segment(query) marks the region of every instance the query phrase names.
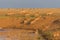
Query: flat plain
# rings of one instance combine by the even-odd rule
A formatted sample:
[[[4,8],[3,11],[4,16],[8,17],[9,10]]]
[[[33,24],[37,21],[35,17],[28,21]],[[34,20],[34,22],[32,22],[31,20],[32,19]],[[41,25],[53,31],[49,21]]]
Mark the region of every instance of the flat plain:
[[[5,8],[7,9],[1,8],[0,11],[0,38],[3,38],[1,40],[60,40],[60,9],[58,8],[15,8],[17,9],[11,8],[7,8],[9,9]],[[4,37],[5,37],[5,38],[4,39]],[[17,39],[15,39],[15,38],[16,38]]]

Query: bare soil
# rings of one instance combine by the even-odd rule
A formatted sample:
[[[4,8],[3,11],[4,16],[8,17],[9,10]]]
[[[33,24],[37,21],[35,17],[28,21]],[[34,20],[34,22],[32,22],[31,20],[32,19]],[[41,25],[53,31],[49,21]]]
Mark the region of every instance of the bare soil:
[[[0,30],[1,32],[0,32],[0,36],[4,36],[4,35],[6,36],[9,35],[9,36],[7,37],[7,39],[5,39],[5,40],[8,40],[10,38],[10,40],[51,40],[52,39],[52,40],[60,40],[60,8],[48,8],[46,9],[46,8],[21,8],[19,9],[18,7],[17,9],[11,9],[10,7],[9,9],[4,9],[2,8],[0,9]],[[35,36],[39,37],[37,35],[40,35],[40,37],[39,38],[37,38]],[[5,32],[3,31],[5,29],[7,30]],[[28,32],[31,31],[32,33]],[[46,37],[43,36],[45,35]],[[17,31],[16,29],[18,29]],[[22,31],[21,29],[23,29]],[[38,32],[36,30],[38,30]],[[47,39],[46,37],[48,37]],[[3,38],[2,40],[4,40]],[[13,39],[16,38],[16,39]],[[24,32],[22,33],[22,32]],[[37,32],[37,34],[36,33]],[[45,34],[43,35],[43,34]],[[19,35],[21,35],[19,36]],[[40,39],[40,38],[42,38]],[[12,30],[11,30],[12,29]],[[26,31],[25,30],[26,30]],[[33,32],[32,32],[33,31]],[[25,32],[26,32],[26,33]],[[21,33],[21,34],[20,34]],[[16,36],[15,35],[16,35]],[[25,36],[24,36],[25,35]],[[1,38],[1,37],[0,37]]]

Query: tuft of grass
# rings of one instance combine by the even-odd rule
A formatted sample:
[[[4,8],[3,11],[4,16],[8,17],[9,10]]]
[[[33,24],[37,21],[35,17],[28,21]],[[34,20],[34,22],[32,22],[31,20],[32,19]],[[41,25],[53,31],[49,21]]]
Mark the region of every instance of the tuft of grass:
[[[42,39],[49,40],[53,39],[53,35],[51,31],[46,31],[38,30],[39,35],[40,35],[44,38]]]
[[[30,16],[29,14],[30,18],[36,18],[36,16],[31,14]]]
[[[41,13],[40,15],[44,20],[46,18],[47,14],[45,13]]]
[[[28,25],[32,24],[31,23],[31,21],[29,21],[25,24]]]
[[[24,24],[24,20],[20,22],[20,24]]]
[[[0,18],[8,18],[10,16],[7,14],[2,14],[1,16],[0,14]]]

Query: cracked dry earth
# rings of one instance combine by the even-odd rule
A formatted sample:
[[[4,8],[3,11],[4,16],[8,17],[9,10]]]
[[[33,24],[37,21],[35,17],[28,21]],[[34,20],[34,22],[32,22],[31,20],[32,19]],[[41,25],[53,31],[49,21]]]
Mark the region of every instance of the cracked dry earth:
[[[60,40],[60,9],[56,8],[58,9],[53,9],[55,8],[51,9],[46,9],[34,8],[30,8],[32,9],[28,8],[26,9],[0,9],[0,40]]]

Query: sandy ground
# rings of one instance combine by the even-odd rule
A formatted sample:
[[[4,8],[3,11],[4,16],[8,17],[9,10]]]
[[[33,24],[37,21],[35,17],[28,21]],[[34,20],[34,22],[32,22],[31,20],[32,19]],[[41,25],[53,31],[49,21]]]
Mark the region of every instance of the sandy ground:
[[[10,29],[6,30],[6,29],[2,31],[0,29],[0,40],[36,40],[36,38],[37,38],[35,33],[32,33],[35,31],[30,30],[26,30],[22,29],[24,30],[20,29],[22,30],[17,29],[13,30],[13,29],[8,30]]]
[[[60,31],[59,28],[60,28],[60,9],[58,8],[55,9],[55,8],[49,9],[50,8],[46,9],[46,8],[44,8],[42,9],[42,8],[32,8],[30,9],[30,8],[28,8],[26,9],[26,8],[23,9],[23,8],[20,8],[20,9],[4,9],[2,8],[0,9],[0,38],[1,40],[38,40],[39,38],[38,39],[36,38],[37,36],[36,34],[38,34],[38,32],[36,33],[33,32],[34,29],[35,31],[39,29],[39,30],[42,30],[44,34],[44,32],[47,32],[48,33],[49,32],[50,33],[51,32],[53,36],[52,38],[53,38],[53,40],[59,40],[59,37],[60,37]],[[19,16],[21,16],[21,17],[16,17],[16,14],[17,16],[19,15]],[[4,29],[6,29],[5,31]],[[13,29],[12,31],[11,29]],[[21,29],[23,29],[22,31]],[[56,39],[54,39],[55,37]],[[38,31],[41,32],[41,31]],[[17,14],[19,14],[17,15]],[[58,30],[56,31],[56,30]],[[49,35],[48,35],[50,37]],[[56,36],[58,36],[56,37]],[[21,15],[22,15],[22,16]],[[29,16],[30,15],[30,16]],[[31,15],[32,15],[32,16]],[[16,29],[16,30],[15,30]],[[18,30],[17,29],[18,29]],[[41,39],[42,40],[42,39]],[[44,39],[43,39],[44,40]],[[50,40],[50,39],[49,40]]]

